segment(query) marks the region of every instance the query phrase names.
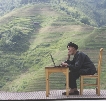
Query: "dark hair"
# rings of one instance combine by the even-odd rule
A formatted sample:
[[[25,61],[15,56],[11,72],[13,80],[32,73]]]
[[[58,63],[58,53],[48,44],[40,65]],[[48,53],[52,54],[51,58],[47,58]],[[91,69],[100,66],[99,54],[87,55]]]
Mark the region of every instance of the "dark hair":
[[[69,47],[73,47],[77,50],[78,49],[78,45],[75,44],[71,42],[69,44],[68,42],[67,49]]]

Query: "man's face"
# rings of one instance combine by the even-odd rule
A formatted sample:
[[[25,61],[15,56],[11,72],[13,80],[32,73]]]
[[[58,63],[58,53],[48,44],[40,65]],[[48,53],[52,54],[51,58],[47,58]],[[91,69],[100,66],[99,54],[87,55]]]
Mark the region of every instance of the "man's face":
[[[71,56],[72,54],[73,56],[75,49],[74,47],[69,47],[68,45],[68,54],[69,52]]]

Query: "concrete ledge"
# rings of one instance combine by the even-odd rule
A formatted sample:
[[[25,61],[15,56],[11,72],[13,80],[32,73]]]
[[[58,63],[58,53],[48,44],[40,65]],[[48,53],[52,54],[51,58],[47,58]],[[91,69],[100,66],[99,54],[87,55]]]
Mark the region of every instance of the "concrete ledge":
[[[51,90],[50,93],[49,97],[46,97],[46,91],[42,91],[28,92],[23,92],[19,93],[15,92],[0,92],[0,100],[36,100],[37,99],[38,100],[43,99],[47,100],[48,99],[62,99],[60,100],[65,99],[106,99],[106,90],[101,90],[101,95],[99,96],[96,95],[96,90],[94,89],[84,89],[83,95],[82,96],[80,95],[69,95],[68,97],[64,95],[62,95],[62,92],[66,91],[64,90]]]

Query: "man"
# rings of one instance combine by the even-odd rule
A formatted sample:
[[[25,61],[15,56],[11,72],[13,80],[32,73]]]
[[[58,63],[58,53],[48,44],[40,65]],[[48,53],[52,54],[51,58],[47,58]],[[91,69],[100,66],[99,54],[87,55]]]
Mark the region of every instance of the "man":
[[[69,86],[70,88],[69,95],[79,95],[79,91],[77,90],[77,86],[76,81],[80,76],[81,75],[94,75],[96,73],[96,69],[93,63],[87,55],[82,52],[78,51],[78,45],[75,44],[71,42],[70,43],[69,42],[67,46],[68,50],[68,57],[66,61],[61,63],[62,66],[69,67],[70,72],[69,73]],[[71,55],[74,55],[74,57],[72,61],[69,60]],[[61,93],[64,95],[66,95],[66,92],[63,92],[65,93]]]

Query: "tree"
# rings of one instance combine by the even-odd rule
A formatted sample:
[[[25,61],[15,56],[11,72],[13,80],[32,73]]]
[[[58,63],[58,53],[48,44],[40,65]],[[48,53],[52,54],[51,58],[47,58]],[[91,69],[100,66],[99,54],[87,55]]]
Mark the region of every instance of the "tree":
[[[24,4],[28,4],[28,0],[21,0],[21,2],[19,3]]]
[[[81,22],[85,24],[90,25],[89,19],[87,17],[83,17],[81,20]]]

